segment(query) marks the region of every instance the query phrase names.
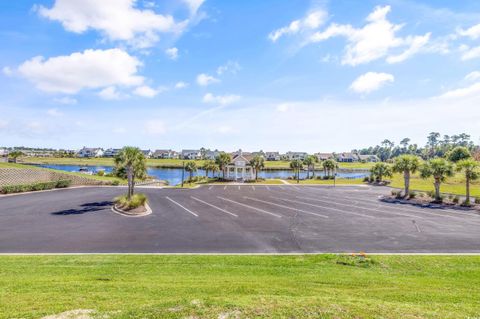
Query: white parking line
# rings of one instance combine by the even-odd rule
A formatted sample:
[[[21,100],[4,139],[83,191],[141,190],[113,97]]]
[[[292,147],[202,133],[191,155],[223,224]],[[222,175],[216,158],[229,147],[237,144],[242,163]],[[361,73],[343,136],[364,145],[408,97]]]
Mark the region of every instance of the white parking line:
[[[402,216],[411,217],[420,219],[424,219],[421,216],[408,214],[396,212],[390,212],[383,210],[364,207],[360,207],[355,205],[344,204],[342,203],[334,202],[334,204],[342,206],[355,208],[358,209],[363,209],[365,210],[379,212],[385,214],[385,213],[397,215]],[[332,204],[332,201],[326,201],[313,198],[304,197],[298,196],[296,196],[297,198],[302,199],[314,201],[321,202],[328,204]],[[359,213],[354,213],[357,214]]]
[[[194,212],[188,209],[179,203],[175,201],[168,197],[165,197],[165,198],[178,206],[182,208],[188,212],[196,217],[199,217],[197,216],[199,215]]]
[[[207,189],[210,190],[214,187],[212,186],[211,186]]]
[[[251,186],[254,191],[255,191],[255,186],[251,185],[253,186]]]
[[[281,207],[287,209],[307,214],[313,215],[324,218],[329,218],[328,216],[319,214],[317,213],[307,211],[291,207],[275,203],[262,200],[254,198],[248,197],[244,197],[244,198],[260,202],[275,206]]]
[[[238,190],[241,190],[241,188],[242,187],[238,186]]]
[[[267,190],[271,191],[270,190],[270,187],[268,186],[266,186]]]
[[[191,198],[195,200],[211,207],[228,214],[234,216],[234,217],[238,217],[239,216],[226,210],[209,203],[192,196],[190,196]]]
[[[259,208],[255,207],[242,203],[234,201],[230,199],[225,198],[218,196],[216,197],[219,198],[219,199],[237,204],[241,206],[249,208],[266,214],[271,215],[278,218],[280,218],[283,216],[273,213],[269,212]]]
[[[224,186],[224,190],[228,189],[227,188],[227,186]]]
[[[281,189],[284,190],[284,187],[282,186],[277,186]]]
[[[347,211],[345,211],[338,209],[335,208],[318,205],[302,202],[294,200],[290,200],[282,198],[272,197],[276,199],[277,199],[294,203],[302,204],[314,207],[327,209],[330,210],[337,211],[346,214],[357,215],[362,217],[371,218],[375,218],[374,216],[358,213]]]

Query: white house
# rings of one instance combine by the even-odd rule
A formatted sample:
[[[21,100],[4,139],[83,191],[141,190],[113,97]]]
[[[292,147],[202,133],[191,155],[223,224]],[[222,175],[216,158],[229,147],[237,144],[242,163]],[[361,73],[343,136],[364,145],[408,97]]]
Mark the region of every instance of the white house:
[[[0,149],[0,162],[4,162],[8,161],[8,155],[9,153],[7,149]]]
[[[197,159],[201,159],[202,157],[201,151],[199,150],[182,150],[182,151],[181,155],[183,159],[193,160]]]
[[[232,161],[227,165],[226,170],[226,176],[225,174],[226,179],[243,182],[243,181],[254,180],[255,178],[255,170],[250,164],[250,162],[253,157],[250,155],[243,155],[241,153],[233,157]]]
[[[304,160],[308,155],[308,153],[304,152],[290,152],[290,151],[286,153],[286,157],[291,161],[292,160]]]
[[[265,159],[268,161],[279,161],[281,160],[281,156],[279,152],[266,152],[265,155]]]
[[[106,150],[105,150],[103,154],[103,157],[114,157],[118,155],[121,149],[116,149],[110,148]]]
[[[152,154],[152,158],[161,159],[173,159],[178,158],[178,152],[171,150],[157,150]]]
[[[330,159],[334,159],[335,158],[333,153],[316,153],[315,155],[318,160],[318,161],[322,161]]]
[[[207,150],[204,155],[204,159],[209,160],[215,160],[215,158],[221,153],[217,150],[213,151]]]
[[[367,154],[363,155],[358,155],[360,161],[365,162],[379,162],[380,160],[377,155],[371,154]]]
[[[153,154],[154,153],[150,150],[141,150],[141,151],[145,157],[146,158],[151,158]]]
[[[350,152],[343,152],[345,153],[336,154],[337,161],[340,162],[358,162],[359,160],[359,158],[357,154]]]
[[[82,149],[77,152],[77,157],[87,158],[94,157],[102,157],[104,153],[104,152],[102,148],[91,148],[83,147]]]

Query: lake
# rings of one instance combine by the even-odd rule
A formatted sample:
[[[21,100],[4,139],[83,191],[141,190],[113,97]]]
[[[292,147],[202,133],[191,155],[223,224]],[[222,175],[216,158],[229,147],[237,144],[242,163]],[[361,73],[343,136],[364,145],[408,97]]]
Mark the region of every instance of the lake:
[[[182,168],[165,168],[147,167],[147,174],[160,180],[166,181],[171,185],[177,185],[181,183],[182,177]],[[95,173],[102,170],[109,174],[114,168],[110,166],[93,166],[65,165],[43,164],[37,166],[71,172],[79,172],[80,168],[86,168],[90,172]],[[258,174],[259,178],[272,179],[286,179],[294,175],[293,170],[263,170]],[[344,171],[340,170],[336,173],[338,178],[362,178],[369,175],[369,171]],[[200,169],[193,175],[205,175],[205,170]],[[304,179],[307,175],[307,171],[302,171],[299,178]],[[316,171],[316,176],[322,176],[324,175],[323,171]],[[189,176],[188,172],[185,172],[185,180]],[[213,173],[209,173],[210,177]]]

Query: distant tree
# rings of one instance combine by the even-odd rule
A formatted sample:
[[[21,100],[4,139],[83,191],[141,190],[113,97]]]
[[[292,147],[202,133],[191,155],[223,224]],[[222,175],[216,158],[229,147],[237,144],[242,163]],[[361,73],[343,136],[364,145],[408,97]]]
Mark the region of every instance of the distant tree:
[[[456,170],[460,172],[464,172],[465,176],[466,186],[466,199],[464,204],[468,206],[469,204],[470,206],[470,184],[471,182],[480,178],[480,174],[478,170],[480,166],[480,165],[476,160],[472,159],[463,159],[458,162],[456,166]]]
[[[332,172],[333,174],[338,165],[336,161],[332,159],[329,159],[324,161],[323,160],[322,164],[324,171],[325,174],[329,179],[331,175]]]
[[[255,179],[257,182],[258,178],[258,172],[265,166],[264,161],[264,157],[260,155],[256,155],[255,158],[254,156],[250,162],[250,165],[254,168],[255,172]]]
[[[310,177],[310,172],[312,169],[313,173],[313,177],[315,174],[315,165],[317,161],[317,157],[313,155],[308,155],[304,160],[304,162],[303,162],[307,167],[307,179],[311,178]]]
[[[197,171],[197,165],[195,161],[188,161],[185,166],[185,170],[189,173],[189,180],[191,181],[193,178],[193,173]]]
[[[303,162],[300,160],[292,160],[290,163],[290,168],[294,171],[297,182],[298,184],[300,177],[300,171],[303,167]]]
[[[403,152],[404,154],[407,153],[408,147],[411,140],[409,139],[411,138],[405,138],[400,141],[400,144],[403,148]]]
[[[467,147],[461,146],[457,146],[447,153],[447,159],[450,161],[455,163],[460,161],[463,160],[471,158],[472,156],[470,152]]]
[[[445,159],[441,158],[436,158],[430,160],[422,165],[420,169],[420,176],[425,179],[432,177],[434,178],[435,200],[439,202],[441,201],[440,190],[441,183],[445,181],[447,177],[453,176],[454,172],[453,165]]]
[[[208,160],[206,161],[205,162],[203,166],[204,171],[205,169],[205,175],[208,179],[208,173],[211,172],[214,174],[218,169],[218,167],[214,160]]]
[[[17,163],[17,159],[25,155],[24,154],[24,153],[20,151],[13,151],[8,154],[8,158],[11,159],[12,159],[13,163]]]
[[[382,182],[384,177],[392,177],[393,175],[391,166],[385,163],[379,162],[374,164],[370,171],[372,176],[373,177],[374,177],[377,182]]]
[[[409,194],[409,190],[411,174],[415,173],[418,169],[420,165],[420,157],[413,155],[402,155],[394,159],[394,163],[392,168],[394,172],[403,173],[404,179],[404,191],[406,198]]]
[[[224,153],[226,152],[221,152],[215,159],[215,161],[219,168],[222,172],[222,176],[224,180],[225,178],[225,171],[227,166],[231,161],[232,160],[230,154]]]
[[[125,172],[128,182],[128,192],[127,197],[129,201],[134,193],[135,179],[145,179],[146,175],[146,159],[143,153],[139,148],[127,146],[122,149],[117,155],[114,159],[115,167],[116,172]]]

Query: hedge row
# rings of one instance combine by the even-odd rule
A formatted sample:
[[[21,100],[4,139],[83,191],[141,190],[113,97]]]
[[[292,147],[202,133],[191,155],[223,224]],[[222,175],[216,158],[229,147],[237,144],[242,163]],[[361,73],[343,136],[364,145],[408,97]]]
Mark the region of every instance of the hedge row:
[[[22,185],[14,185],[4,186],[0,188],[0,193],[3,194],[19,193],[24,192],[34,191],[47,190],[57,188],[65,188],[70,186],[72,182],[71,180],[60,180],[56,181],[28,184]]]

